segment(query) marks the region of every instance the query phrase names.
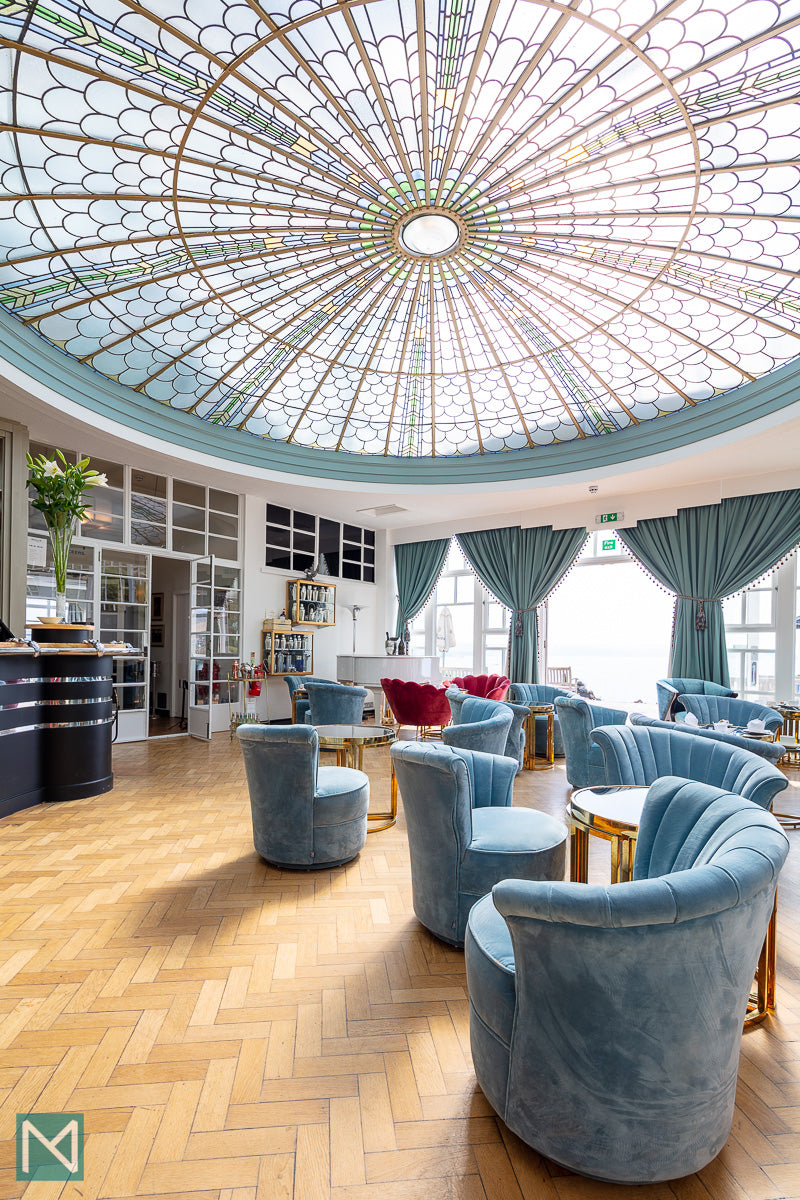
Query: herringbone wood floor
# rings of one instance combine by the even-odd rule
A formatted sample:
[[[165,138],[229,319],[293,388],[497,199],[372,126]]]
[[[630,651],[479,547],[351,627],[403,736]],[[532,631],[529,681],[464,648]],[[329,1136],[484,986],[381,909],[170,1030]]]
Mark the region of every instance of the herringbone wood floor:
[[[484,1200],[600,1198],[617,1189],[572,1175],[539,1158],[495,1118],[471,1074],[463,955],[426,934],[413,917],[405,824],[371,836],[357,862],[329,872],[283,873],[267,867],[253,851],[247,794],[238,747],[224,733],[208,745],[186,739],[115,748],[116,787],[108,796],[34,809],[0,821],[0,1146],[0,1197],[36,1200],[148,1197],[200,1200]],[[797,862],[792,854],[781,879],[777,1015],[744,1036],[738,1104],[732,1136],[719,1158],[698,1176],[638,1191],[654,1198],[741,1200],[800,1195],[800,1011]],[[85,1112],[85,1181],[23,1184],[15,1181],[14,1114],[27,1111]],[[562,767],[519,776],[515,801],[563,815],[568,789]],[[375,808],[388,802],[388,752],[367,753]],[[607,845],[592,846],[591,877],[608,878]],[[793,782],[780,807],[800,811],[800,788]]]

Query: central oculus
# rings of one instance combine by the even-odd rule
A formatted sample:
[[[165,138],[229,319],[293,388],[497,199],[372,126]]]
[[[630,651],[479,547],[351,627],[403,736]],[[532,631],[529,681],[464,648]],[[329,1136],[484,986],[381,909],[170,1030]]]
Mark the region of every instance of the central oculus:
[[[460,237],[460,229],[458,224],[448,216],[438,213],[424,213],[412,217],[405,221],[400,230],[399,239],[402,246],[410,253],[417,256],[438,257],[448,252],[456,246]]]

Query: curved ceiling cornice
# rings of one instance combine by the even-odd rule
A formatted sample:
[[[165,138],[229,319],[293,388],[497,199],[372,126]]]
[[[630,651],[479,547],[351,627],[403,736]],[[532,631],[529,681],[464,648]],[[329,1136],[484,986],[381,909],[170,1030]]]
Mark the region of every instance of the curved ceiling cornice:
[[[31,0],[6,8],[2,53],[9,57],[12,85],[2,137],[0,302],[13,319],[0,322],[7,355],[41,378],[59,376],[89,407],[187,446],[276,469],[343,477],[498,479],[586,469],[708,436],[790,402],[800,342],[798,117],[800,21],[788,4],[734,0],[572,0],[371,0],[261,4],[256,0],[95,0],[89,4]]]

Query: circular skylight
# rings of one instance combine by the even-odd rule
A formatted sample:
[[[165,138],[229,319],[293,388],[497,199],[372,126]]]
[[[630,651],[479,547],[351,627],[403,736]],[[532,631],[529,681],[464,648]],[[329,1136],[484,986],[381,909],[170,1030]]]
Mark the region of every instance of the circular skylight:
[[[439,257],[453,249],[458,244],[460,233],[458,224],[451,218],[443,214],[431,213],[424,213],[417,216],[413,216],[402,223],[399,234],[400,244],[413,255],[432,257]]]
[[[0,207],[0,300],[9,313],[84,366],[87,395],[102,376],[208,424],[303,447],[402,457],[484,454],[603,436],[697,406],[773,370],[800,352],[798,109],[800,38],[796,6],[765,0],[500,0],[488,6],[469,0],[276,0],[268,6],[224,0],[54,0],[5,8],[5,77],[13,81],[2,138],[3,203]]]

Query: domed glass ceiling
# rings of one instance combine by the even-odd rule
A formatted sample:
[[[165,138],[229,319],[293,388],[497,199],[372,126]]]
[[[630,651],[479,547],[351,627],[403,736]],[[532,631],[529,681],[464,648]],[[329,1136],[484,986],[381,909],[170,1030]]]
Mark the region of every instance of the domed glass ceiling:
[[[798,98],[800,91],[799,5],[762,0],[412,0],[298,1],[137,0],[1,0],[7,97],[3,116],[0,299],[8,312],[86,367],[87,390],[95,372],[205,422],[307,447],[412,458],[487,453],[602,435],[698,404],[758,377],[800,353]]]

